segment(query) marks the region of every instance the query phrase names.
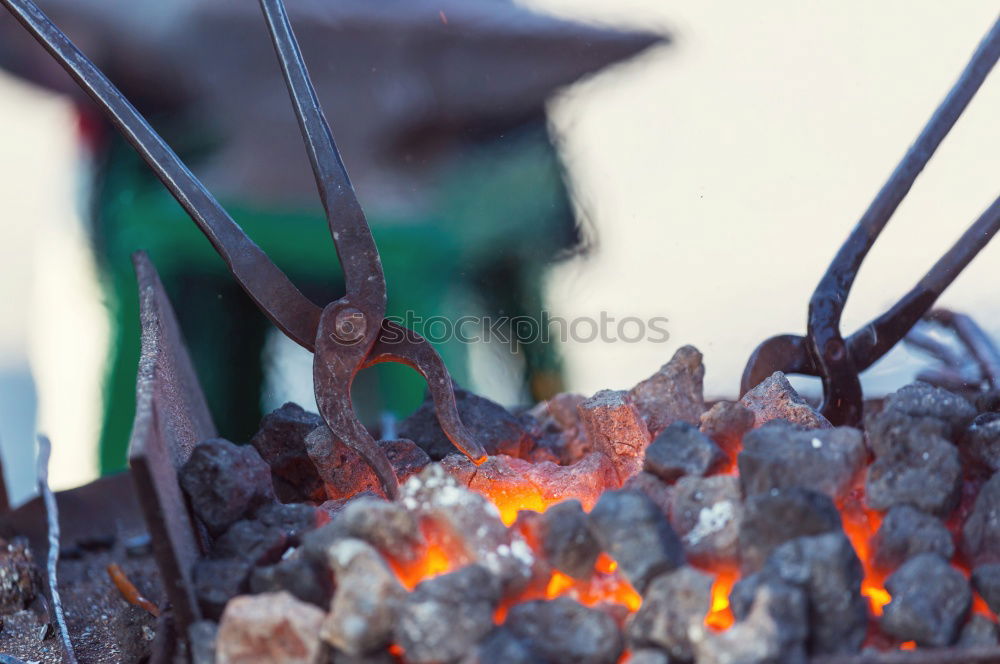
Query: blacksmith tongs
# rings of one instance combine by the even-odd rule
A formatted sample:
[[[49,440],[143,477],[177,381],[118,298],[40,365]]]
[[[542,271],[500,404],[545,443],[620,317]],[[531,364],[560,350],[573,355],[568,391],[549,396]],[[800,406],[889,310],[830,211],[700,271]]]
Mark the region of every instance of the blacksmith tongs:
[[[3,4],[87,92],[134,147],[204,233],[248,295],[278,328],[294,341],[314,353],[313,377],[318,410],[335,437],[358,452],[373,469],[388,497],[398,495],[398,480],[384,452],[358,419],[351,403],[351,385],[358,370],[380,362],[397,361],[416,369],[426,378],[442,429],[455,446],[477,464],[485,460],[485,450],[468,433],[459,419],[451,379],[442,361],[432,346],[415,332],[385,318],[386,286],[378,251],[318,101],[281,0],[260,1],[301,128],[336,250],[345,275],[346,295],[321,308],[305,297],[246,234],[105,75],[72,44],[66,35],[47,18],[32,0],[0,0]],[[310,451],[321,475],[333,472],[324,461],[331,450]]]

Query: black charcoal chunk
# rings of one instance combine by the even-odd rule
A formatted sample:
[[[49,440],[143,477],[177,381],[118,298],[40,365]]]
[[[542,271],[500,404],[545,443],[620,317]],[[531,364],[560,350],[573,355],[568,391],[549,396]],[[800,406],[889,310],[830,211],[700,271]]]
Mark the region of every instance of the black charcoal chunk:
[[[803,589],[807,597],[810,628],[807,649],[812,654],[854,653],[859,650],[864,640],[868,625],[868,612],[866,599],[860,594],[863,568],[847,537],[840,531],[813,536],[796,538],[778,547],[769,557],[761,575],[766,578],[776,578]]]
[[[381,496],[381,485],[373,469],[363,458],[360,453],[348,445],[331,431],[325,424],[312,430],[306,437],[304,441],[306,452],[323,482],[323,487],[327,501],[338,501],[350,499],[360,492],[371,492]]]
[[[842,526],[839,512],[829,496],[802,488],[786,488],[749,496],[744,503],[744,512],[739,534],[740,563],[743,574],[750,574],[760,569],[773,551],[780,545],[797,537],[816,535],[828,532],[840,532]]]
[[[885,516],[878,531],[872,541],[874,552],[874,562],[877,567],[884,570],[894,570],[910,558],[921,553],[936,553],[945,559],[950,560],[955,552],[952,535],[942,521],[909,505],[900,505],[892,508]]]
[[[370,653],[366,653],[358,655],[351,655],[331,647],[328,660],[323,661],[319,664],[399,664],[400,660],[387,650],[378,650]]]
[[[522,456],[536,463],[547,460],[560,465],[571,465],[593,451],[591,443],[582,429],[577,408],[586,398],[580,394],[560,393],[543,402],[539,403],[529,411],[521,414],[521,421],[528,431],[533,447]]]
[[[754,425],[758,427],[772,420],[785,420],[808,429],[830,428],[832,426],[826,418],[816,410],[797,393],[782,372],[777,371],[745,394],[739,403],[754,413],[755,420]]]
[[[672,483],[683,476],[703,476],[717,468],[726,460],[720,448],[693,425],[686,422],[675,422],[658,434],[646,450],[643,469],[657,476],[666,482]]]
[[[631,477],[623,484],[622,488],[641,492],[648,496],[661,510],[665,515],[669,515],[673,488],[655,475],[648,472],[642,471]]]
[[[308,553],[322,559],[326,554],[326,550],[335,540],[346,537],[356,538],[367,542],[383,553],[400,562],[411,562],[417,559],[424,550],[425,542],[415,517],[400,504],[371,497],[363,497],[352,501],[336,514],[331,522],[308,534],[304,539],[304,547]]]
[[[679,567],[684,561],[684,552],[679,538],[658,506],[643,493],[629,490],[605,491],[589,514],[589,524],[592,532],[604,551],[608,553],[618,564],[621,572],[641,594],[655,576]]]
[[[674,422],[682,421],[697,425],[705,408],[703,393],[704,367],[701,353],[692,346],[683,346],[676,351],[671,360],[650,377],[634,386],[628,393],[629,400],[635,405],[651,433],[655,435]]]
[[[355,656],[385,648],[390,644],[394,614],[394,603],[406,593],[403,588],[380,554],[369,544],[358,539],[344,538],[331,545],[327,552],[336,581],[336,589],[328,612],[319,631],[322,639],[347,655]]]
[[[956,645],[961,648],[994,648],[1000,644],[1000,631],[996,622],[984,615],[978,614],[973,614],[961,629]]]
[[[990,473],[1000,471],[1000,412],[992,412],[982,414],[975,418],[968,429],[962,442],[962,448],[966,456],[976,469]]]
[[[270,467],[274,482],[275,493],[281,502],[298,502],[306,500],[323,501],[326,496],[323,483],[305,448],[305,437],[324,422],[318,414],[310,413],[293,403],[286,403],[280,408],[268,414],[262,419],[259,430],[250,442]]]
[[[257,508],[274,500],[270,469],[254,448],[248,445],[239,446],[220,438],[203,441],[193,450],[191,456],[179,472],[179,483],[187,495],[195,513],[213,535],[219,535],[239,519],[250,516]]]
[[[302,503],[292,504],[272,503],[259,508],[255,514],[255,519],[266,526],[278,528],[285,534],[290,544],[296,545],[300,542],[303,535],[317,527],[317,509],[311,505]]]
[[[887,396],[884,403],[884,411],[896,410],[912,417],[925,417],[937,419],[946,424],[951,440],[957,440],[976,415],[976,410],[966,399],[947,390],[924,383],[918,382],[902,388],[896,392]]]
[[[739,562],[739,535],[743,518],[743,502],[738,478],[730,475],[717,475],[704,478],[685,477],[678,481],[673,490],[669,517],[672,525],[682,541],[687,558],[691,562],[708,567],[733,566]]]
[[[549,662],[531,650],[526,643],[517,637],[506,627],[501,626],[494,629],[477,645],[473,653],[462,660],[460,664],[549,664]]]
[[[599,543],[588,528],[587,517],[580,502],[575,499],[552,506],[541,515],[539,532],[543,549],[548,560],[555,568],[574,578],[587,579],[592,575],[595,563],[601,551]]]
[[[644,648],[632,651],[631,655],[627,661],[630,664],[671,664],[668,655],[663,651],[652,648]]]
[[[211,552],[212,557],[217,559],[238,558],[255,565],[264,565],[277,562],[287,547],[288,539],[282,528],[275,526],[268,526],[256,520],[243,520],[235,523],[215,542]]]
[[[876,460],[868,469],[866,479],[866,501],[872,509],[883,511],[896,505],[909,504],[935,516],[946,517],[957,505],[961,494],[962,472],[958,449],[942,437],[916,429],[897,437],[889,449],[879,453]]]
[[[395,622],[393,628],[394,641],[404,649],[408,662],[415,664],[435,664],[441,662],[453,662],[472,651],[474,647],[494,626],[493,615],[500,598],[500,581],[484,567],[475,564],[422,582],[398,602]]]
[[[638,473],[642,470],[644,454],[651,441],[651,437],[646,423],[637,407],[624,391],[601,390],[578,406],[578,412],[583,430],[596,452],[603,453],[613,464],[622,483]]]
[[[966,519],[962,532],[962,549],[967,559],[976,566],[988,563],[1000,563],[1000,473],[996,473],[981,487],[972,511]]]
[[[517,417],[495,402],[462,389],[456,387],[455,394],[458,413],[472,437],[482,444],[488,455],[504,454],[517,457],[528,444],[527,432]],[[400,437],[412,440],[425,451],[432,460],[439,460],[457,450],[440,427],[432,399],[428,398],[416,411],[399,424],[398,431]]]
[[[738,402],[720,401],[715,404],[700,417],[700,430],[717,444],[726,454],[733,455],[741,448],[744,435],[754,427],[755,417],[753,412]]]
[[[203,559],[195,563],[193,571],[193,584],[195,596],[204,615],[217,621],[221,616],[226,604],[231,598],[244,593],[247,588],[247,581],[251,566],[247,561],[239,559],[223,559],[219,560]]]
[[[881,622],[882,631],[905,641],[912,640],[925,647],[941,647],[949,645],[955,641],[971,607],[972,594],[968,581],[959,571],[938,555],[927,552],[911,558],[886,580],[886,587],[892,598],[889,604],[885,606]]]
[[[738,457],[740,477],[746,496],[778,488],[801,487],[824,493],[837,500],[841,499],[849,492],[854,478],[865,464],[867,454],[861,432],[849,427],[815,430],[804,430],[784,420],[774,420],[746,434],[743,448]]]
[[[503,626],[524,643],[545,662],[573,662],[577,664],[616,664],[623,650],[623,639],[614,619],[603,611],[586,607],[567,597],[562,597],[552,600],[536,600],[515,604],[510,610]]]
[[[938,438],[948,440],[950,435],[950,425],[936,418],[911,416],[897,410],[890,409],[871,413],[865,417],[865,429],[869,444],[876,457],[882,457],[907,454],[910,439]]]
[[[628,641],[631,647],[657,647],[666,650],[670,656],[686,662],[694,657],[689,635],[691,628],[701,626],[712,605],[712,592],[713,577],[690,566],[683,566],[669,573],[661,575],[652,581],[644,595],[642,605],[629,621],[627,628]]]
[[[298,599],[326,610],[328,609],[333,591],[332,576],[326,565],[305,555],[301,547],[287,555],[274,565],[253,568],[249,580],[249,589],[253,594],[270,593],[286,591]]]
[[[974,588],[983,598],[991,610],[995,613],[1000,614],[1000,563],[989,563],[975,567],[971,576],[971,580]]]

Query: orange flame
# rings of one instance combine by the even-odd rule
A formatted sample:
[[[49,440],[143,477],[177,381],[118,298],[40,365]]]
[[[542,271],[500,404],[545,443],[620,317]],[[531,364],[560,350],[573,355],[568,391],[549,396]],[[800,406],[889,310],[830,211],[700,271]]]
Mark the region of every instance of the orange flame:
[[[973,601],[972,612],[985,616],[994,622],[997,622],[998,616],[989,607],[981,595],[977,591],[973,596]]]
[[[875,568],[870,542],[880,526],[882,518],[881,514],[866,507],[864,503],[864,490],[862,485],[858,485],[851,492],[840,507],[844,530],[861,562],[864,572],[860,594],[867,597],[872,615],[881,616],[885,605],[892,599],[884,586],[885,573]]]
[[[486,496],[499,510],[501,519],[505,525],[511,526],[517,518],[518,512],[522,510],[538,512],[544,512],[555,501],[548,501],[533,487],[520,485],[515,487],[505,486],[501,483],[497,483]]]
[[[713,630],[721,631],[729,628],[735,621],[730,605],[729,595],[739,575],[735,569],[719,571],[714,581],[711,594],[712,600],[711,607],[705,618],[705,624]]]
[[[443,547],[436,544],[430,544],[424,555],[415,564],[403,566],[394,564],[394,570],[401,583],[407,590],[411,590],[421,581],[441,575],[450,571],[455,566]]]
[[[617,572],[617,563],[603,553],[595,564],[595,570],[590,579],[583,581],[575,579],[558,571],[554,571],[546,587],[545,596],[548,599],[564,596],[569,596],[587,606],[591,606],[604,602],[609,602],[623,605],[631,612],[637,611],[641,604],[641,597],[628,581]]]

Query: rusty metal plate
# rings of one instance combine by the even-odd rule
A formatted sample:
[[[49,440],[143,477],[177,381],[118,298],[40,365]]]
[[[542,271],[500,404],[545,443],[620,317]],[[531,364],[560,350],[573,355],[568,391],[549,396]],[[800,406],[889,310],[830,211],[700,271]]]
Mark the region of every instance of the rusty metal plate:
[[[167,596],[173,607],[180,634],[184,634],[188,625],[201,618],[194,595],[191,576],[193,565],[203,551],[203,541],[178,483],[177,471],[187,460],[197,442],[216,436],[216,430],[183,340],[174,312],[157,273],[145,252],[138,252],[132,256],[139,287],[142,346],[137,378],[136,411],[129,447],[129,460],[137,496],[153,542],[153,550]]]

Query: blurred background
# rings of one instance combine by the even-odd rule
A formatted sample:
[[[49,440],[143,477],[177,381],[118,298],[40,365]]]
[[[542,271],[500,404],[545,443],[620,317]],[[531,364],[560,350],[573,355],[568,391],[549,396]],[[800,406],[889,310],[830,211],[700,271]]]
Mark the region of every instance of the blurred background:
[[[807,299],[837,248],[954,80],[997,13],[995,1],[836,3],[631,0],[413,1],[286,0],[308,63],[384,259],[392,313],[506,315],[666,317],[668,343],[565,343],[524,345],[445,343],[439,348],[459,382],[506,405],[524,404],[559,390],[626,388],[655,371],[681,344],[695,344],[705,354],[707,396],[735,397],[744,363],[758,342],[778,332],[804,333]],[[229,278],[207,242],[145,168],[5,15],[0,30],[0,198],[5,206],[0,254],[0,439],[8,488],[15,504],[32,493],[35,430],[53,438],[52,485],[66,489],[122,467],[133,412],[139,324],[129,252],[148,249],[173,299],[221,434],[238,441],[250,437],[261,414],[291,399],[311,409],[310,356],[274,331]],[[131,98],[262,247],[319,303],[339,296],[341,278],[286,95],[255,3],[167,1],[139,8],[118,0],[49,0],[40,4]],[[939,150],[864,263],[843,318],[851,332],[903,295],[996,196],[1000,169],[1000,77],[994,72]],[[939,303],[973,315],[987,331],[1000,338],[1000,244],[993,243],[954,283]],[[362,416],[375,423],[384,412],[403,417],[423,399],[420,380],[399,366],[365,373],[356,391]],[[867,395],[882,394],[912,380],[924,359],[901,346],[863,376]],[[802,391],[818,395],[817,383],[799,379]]]

